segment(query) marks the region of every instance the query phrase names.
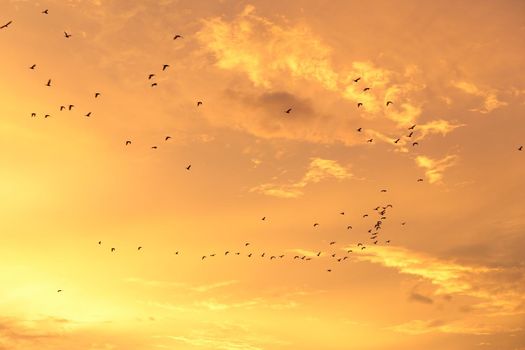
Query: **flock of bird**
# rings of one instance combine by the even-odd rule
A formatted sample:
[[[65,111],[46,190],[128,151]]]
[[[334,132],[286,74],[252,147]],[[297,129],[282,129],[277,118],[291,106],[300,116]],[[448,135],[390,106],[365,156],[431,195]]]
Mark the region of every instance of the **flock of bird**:
[[[305,255],[289,254],[288,253],[268,254],[264,251],[254,251],[250,242],[244,242],[244,250],[227,250],[221,253],[213,252],[200,256],[201,261],[208,260],[219,255],[226,256],[232,255],[237,256],[268,258],[269,260],[289,258],[293,260],[306,261],[326,257],[330,258],[335,262],[341,262],[348,261],[354,249],[361,251],[380,243],[386,244],[390,244],[390,239],[386,239],[380,238],[384,222],[387,220],[387,212],[392,206],[390,203],[385,205],[375,207],[373,211],[377,216],[377,218],[367,231],[370,243],[359,242],[355,243],[351,248],[345,244],[339,246],[336,241],[330,241],[326,247],[331,249],[321,250],[314,254]],[[171,66],[168,64],[163,64],[160,73],[150,73],[146,75],[147,80],[152,88],[157,87],[158,83],[154,80],[158,74],[166,71]],[[416,125],[412,125],[408,130],[408,134],[397,138],[392,142],[397,145],[405,137],[409,139],[414,135]],[[59,106],[59,111],[72,111],[75,106],[74,104],[68,104]],[[0,30],[8,29],[12,25],[13,21],[9,21],[1,26]],[[73,35],[64,30],[64,39],[70,39]],[[177,34],[173,36],[173,40],[183,39],[183,35]],[[102,95],[100,92],[94,92],[93,96],[96,100]],[[47,87],[52,87],[52,79],[48,79],[45,85]],[[294,108],[290,107],[283,111],[289,115]],[[364,94],[370,91],[370,87],[365,87],[361,90]],[[117,253],[117,247],[110,247],[110,253]],[[127,140],[123,143],[127,146],[132,145],[132,140]],[[395,103],[389,100],[385,104],[387,108]],[[361,81],[361,76],[352,80],[356,84]],[[28,69],[35,70],[38,64],[33,64]],[[49,15],[49,9],[40,12],[45,15]],[[363,102],[357,102],[357,108],[363,107]],[[363,219],[369,218],[369,213],[361,215]],[[418,146],[419,142],[415,141],[411,143],[413,147]],[[164,141],[167,142],[171,139],[171,136],[165,136]],[[363,127],[359,127],[356,132],[363,133]],[[89,111],[83,116],[91,117],[92,113]],[[30,117],[37,117],[37,112],[32,112]],[[353,230],[352,225],[347,225],[346,230]],[[371,138],[366,140],[367,143],[371,143],[375,140]],[[191,163],[185,167],[188,172],[191,168]],[[318,227],[320,223],[316,222],[313,225],[314,229]],[[197,101],[197,107],[202,105],[203,101]],[[518,151],[523,151],[523,146],[518,146]],[[143,246],[138,246],[137,251],[143,250]],[[327,268],[326,272],[332,272],[332,268]],[[50,117],[50,114],[44,114],[44,118]],[[103,242],[98,240],[98,245],[102,246]],[[262,216],[261,220],[266,221],[266,216]],[[385,188],[379,192],[388,192]],[[176,251],[174,255],[179,255],[180,251]],[[155,144],[151,149],[158,149]],[[346,215],[343,210],[339,215]],[[416,181],[423,182],[422,177]],[[62,289],[58,289],[57,292],[62,292]],[[342,251],[346,252],[343,254],[338,254]],[[400,224],[404,226],[406,222]]]

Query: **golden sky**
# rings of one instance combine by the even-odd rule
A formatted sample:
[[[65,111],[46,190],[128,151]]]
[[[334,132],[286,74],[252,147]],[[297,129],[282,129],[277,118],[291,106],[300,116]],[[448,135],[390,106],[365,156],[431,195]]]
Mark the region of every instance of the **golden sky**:
[[[0,0],[0,26],[12,22],[0,31],[0,234],[0,350],[53,349],[302,350],[384,349],[525,350],[525,152],[518,149],[525,144],[525,2],[521,1],[327,1],[54,0],[46,1]]]

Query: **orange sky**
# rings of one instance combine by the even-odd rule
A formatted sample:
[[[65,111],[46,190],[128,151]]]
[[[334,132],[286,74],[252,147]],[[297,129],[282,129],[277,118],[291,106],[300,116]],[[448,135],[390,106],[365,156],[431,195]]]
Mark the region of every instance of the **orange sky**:
[[[0,25],[13,21],[0,32],[0,158],[0,227],[3,239],[0,245],[0,350],[50,349],[129,350],[155,349],[202,350],[346,349],[525,350],[525,208],[524,204],[525,146],[525,46],[525,4],[520,1],[346,1],[174,1],[80,0],[46,1],[0,0]],[[368,232],[381,216],[374,208],[388,205],[375,245]],[[72,111],[59,111],[60,106],[72,105]]]

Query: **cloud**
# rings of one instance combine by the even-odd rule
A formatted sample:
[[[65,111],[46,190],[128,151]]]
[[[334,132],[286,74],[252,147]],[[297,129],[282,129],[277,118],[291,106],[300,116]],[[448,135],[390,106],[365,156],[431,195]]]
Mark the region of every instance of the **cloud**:
[[[150,280],[134,277],[130,277],[125,279],[126,282],[136,283],[144,286],[153,287],[173,287],[182,288],[197,292],[207,292],[211,290],[224,287],[233,285],[238,283],[238,280],[234,280],[222,281],[205,285],[195,286],[187,283],[179,282],[168,281]]]
[[[458,155],[450,155],[440,159],[432,159],[426,156],[417,156],[416,161],[417,165],[425,170],[425,175],[430,183],[437,183],[442,180],[444,171],[455,164],[458,158]]]
[[[384,135],[399,135],[399,130],[416,123],[423,112],[424,99],[420,94],[427,86],[422,80],[424,76],[417,66],[409,65],[400,73],[380,67],[369,61],[352,61],[341,67],[332,63],[333,49],[323,43],[319,36],[305,25],[291,22],[279,23],[257,15],[254,6],[249,5],[238,15],[229,21],[219,16],[202,20],[202,29],[196,34],[206,53],[210,53],[214,59],[215,67],[232,74],[235,88],[226,88],[229,114],[228,118],[209,116],[213,122],[244,130],[260,137],[272,138],[276,137],[320,143],[340,142],[346,145],[361,144],[363,140],[355,134],[355,126],[367,120],[381,120],[385,123],[374,123],[373,128],[365,128],[370,136],[377,135],[376,140],[392,144],[392,138]],[[444,134],[449,131],[445,122],[430,123],[421,138],[439,130]],[[293,197],[297,196],[297,191],[291,192],[274,190],[275,195]],[[283,111],[288,108],[294,109],[288,119],[284,117]],[[395,103],[388,107],[384,104],[390,100]],[[243,77],[250,83],[243,85]],[[357,102],[364,104],[357,110]],[[369,91],[364,92],[363,87],[370,87]],[[362,79],[357,83],[353,80],[358,77]],[[350,110],[341,114],[341,109]],[[251,118],[245,118],[248,112]]]
[[[401,273],[416,276],[428,280],[435,288],[434,295],[460,295],[470,297],[474,299],[472,307],[473,309],[486,315],[520,315],[525,313],[525,276],[523,268],[500,268],[460,264],[452,261],[444,260],[423,254],[414,252],[403,247],[376,247],[372,250],[365,252],[359,252],[356,256],[357,260],[370,262],[397,269]],[[425,298],[415,297],[421,301]]]
[[[303,190],[307,185],[320,182],[326,179],[333,178],[340,180],[351,178],[353,175],[344,167],[340,165],[337,161],[318,158],[312,158],[308,169],[302,178],[292,184],[282,185],[271,183],[263,184],[252,188],[249,192],[254,192],[276,197],[287,198],[296,198],[303,195]]]
[[[477,323],[465,322],[461,320],[457,321],[448,321],[436,319],[437,320],[422,320],[417,319],[393,326],[388,328],[398,332],[414,335],[417,335],[435,332],[458,334],[483,335],[498,333],[509,333],[518,332],[523,329],[519,327],[515,328],[510,328],[489,323]]]
[[[452,85],[465,93],[483,98],[483,108],[472,109],[472,111],[477,111],[481,113],[489,113],[496,109],[507,105],[507,102],[501,101],[497,98],[497,91],[493,89],[487,88],[483,88],[479,87],[472,83],[464,81],[453,81]]]
[[[409,300],[412,301],[413,301],[426,304],[432,304],[433,302],[433,300],[431,298],[421,294],[414,291],[412,291],[409,296]]]

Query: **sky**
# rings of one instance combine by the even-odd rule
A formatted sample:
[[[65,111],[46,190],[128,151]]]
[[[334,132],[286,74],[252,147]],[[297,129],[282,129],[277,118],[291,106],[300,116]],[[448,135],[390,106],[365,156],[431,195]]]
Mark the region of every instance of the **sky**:
[[[193,350],[384,349],[525,350],[525,184],[525,83],[525,3],[521,1],[325,1],[56,0],[42,1],[0,0],[0,26],[12,22],[0,31],[0,233],[0,350],[52,349],[125,350],[162,349]]]

